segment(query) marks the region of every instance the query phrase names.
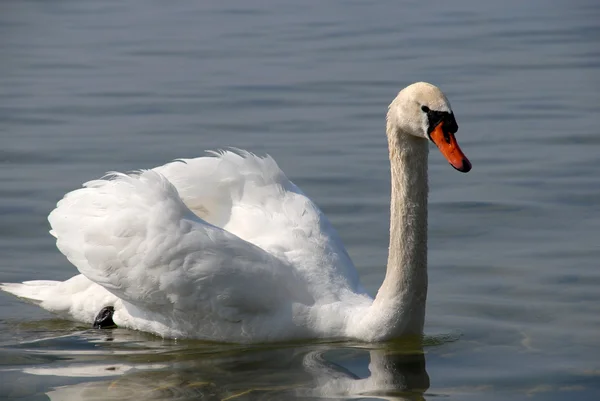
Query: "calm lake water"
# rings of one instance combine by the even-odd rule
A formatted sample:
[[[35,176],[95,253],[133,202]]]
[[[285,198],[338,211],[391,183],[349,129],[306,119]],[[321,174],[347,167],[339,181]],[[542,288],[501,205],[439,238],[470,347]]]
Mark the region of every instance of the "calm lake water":
[[[337,228],[360,271],[364,285],[374,294],[383,278],[387,253],[389,213],[389,169],[383,123],[387,106],[400,88],[421,79],[438,85],[449,95],[460,126],[458,139],[475,168],[468,174],[456,173],[436,150],[430,155],[430,288],[424,348],[417,344],[300,343],[263,346],[241,346],[167,340],[123,329],[101,332],[57,317],[0,292],[0,395],[14,399],[196,399],[219,400],[366,399],[539,400],[600,400],[600,131],[597,124],[600,101],[600,3],[592,0],[484,2],[473,0],[447,2],[345,1],[302,2],[100,1],[5,1],[0,2],[0,282],[36,279],[67,279],[77,272],[55,247],[45,217],[64,193],[107,171],[149,168],[179,157],[195,157],[207,150],[233,146],[272,155],[289,177],[319,204]]]

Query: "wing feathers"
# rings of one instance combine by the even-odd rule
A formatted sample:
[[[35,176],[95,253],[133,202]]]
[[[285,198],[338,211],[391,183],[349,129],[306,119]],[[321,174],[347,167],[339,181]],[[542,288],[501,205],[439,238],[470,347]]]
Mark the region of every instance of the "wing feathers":
[[[328,296],[341,287],[360,292],[358,275],[338,235],[322,212],[298,187],[289,180],[271,157],[258,157],[250,152],[239,151],[210,152],[216,156],[184,159],[154,169],[165,175],[177,188],[184,202],[199,216],[278,257],[288,263],[309,282],[314,296]]]
[[[130,174],[112,174],[106,179],[90,181],[84,187],[67,195],[50,215],[49,220],[57,239],[57,246],[83,274],[121,298],[141,308],[166,311],[170,310],[195,311],[202,315],[232,315],[232,308],[241,316],[245,310],[272,310],[281,307],[282,302],[310,301],[290,266],[259,248],[224,230],[207,223],[196,216],[185,206],[174,186],[161,174],[151,170]],[[255,291],[263,291],[256,297]]]
[[[214,156],[179,160],[157,168],[128,174],[111,173],[102,179],[90,181],[82,188],[67,194],[50,214],[49,219],[58,247],[83,275],[134,307],[129,312],[170,327],[178,327],[194,330],[203,325],[218,325],[220,321],[237,322],[255,321],[261,316],[272,318],[284,314],[289,319],[295,304],[312,305],[317,302],[335,302],[345,290],[360,291],[357,273],[337,234],[319,208],[289,180],[270,157],[261,158],[242,151],[215,153]]]

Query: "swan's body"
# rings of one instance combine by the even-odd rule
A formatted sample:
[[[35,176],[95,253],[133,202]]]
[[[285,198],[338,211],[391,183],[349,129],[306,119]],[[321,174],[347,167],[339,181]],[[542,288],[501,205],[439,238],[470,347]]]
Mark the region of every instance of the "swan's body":
[[[408,334],[422,334],[427,290],[427,137],[433,139],[456,169],[468,171],[470,166],[457,147],[448,150],[454,138],[451,127],[456,125],[448,101],[438,88],[419,82],[404,89],[390,106],[387,128],[390,151],[392,190],[390,252],[386,277],[375,299],[366,294],[360,285],[357,272],[334,229],[316,205],[289,180],[270,157],[261,158],[245,152],[226,152],[206,157],[179,161],[135,174],[113,174],[110,179],[92,181],[65,196],[48,217],[58,248],[82,273],[66,281],[32,281],[19,284],[3,284],[2,289],[21,297],[36,301],[44,308],[80,321],[91,322],[101,308],[114,306],[113,320],[117,325],[170,337],[184,337],[233,342],[277,341],[301,338],[352,338],[367,341],[377,341]]]

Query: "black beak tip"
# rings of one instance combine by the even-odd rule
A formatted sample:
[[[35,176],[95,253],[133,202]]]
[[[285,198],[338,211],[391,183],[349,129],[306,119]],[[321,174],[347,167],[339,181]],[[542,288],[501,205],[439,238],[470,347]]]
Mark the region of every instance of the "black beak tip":
[[[466,173],[470,171],[472,169],[472,165],[469,160],[465,159],[463,159],[462,162],[462,164],[460,168],[452,166],[457,170],[463,173]]]

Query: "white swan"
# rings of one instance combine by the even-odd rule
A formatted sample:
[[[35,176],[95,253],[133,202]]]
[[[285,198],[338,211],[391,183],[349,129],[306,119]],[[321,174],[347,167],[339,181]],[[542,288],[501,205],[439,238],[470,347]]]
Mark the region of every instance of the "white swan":
[[[454,168],[465,173],[472,167],[456,143],[454,134],[458,128],[448,101],[438,87],[425,83],[415,83],[402,90],[388,108],[387,125],[392,185],[389,259],[385,279],[374,299],[367,295],[359,283],[357,272],[337,234],[317,206],[289,180],[270,157],[261,158],[245,152],[225,152],[206,157],[178,161],[150,170],[132,174],[112,174],[110,178],[92,181],[66,195],[48,217],[57,246],[81,273],[66,281],[33,281],[1,284],[3,290],[39,303],[43,308],[83,322],[93,322],[97,313],[106,306],[114,308],[113,320],[119,326],[177,338],[194,338],[230,342],[263,342],[305,338],[349,338],[367,341],[385,340],[403,335],[421,335],[423,331],[427,286],[427,160],[429,139],[435,143]]]

